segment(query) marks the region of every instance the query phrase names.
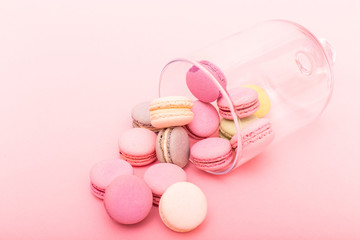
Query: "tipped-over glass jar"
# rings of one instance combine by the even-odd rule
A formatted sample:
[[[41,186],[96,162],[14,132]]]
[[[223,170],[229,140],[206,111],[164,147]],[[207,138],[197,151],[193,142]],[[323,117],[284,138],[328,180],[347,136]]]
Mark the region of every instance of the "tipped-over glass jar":
[[[319,39],[302,26],[292,22],[281,20],[270,20],[258,24],[221,40],[187,57],[175,59],[168,63],[161,72],[159,87],[159,96],[183,95],[196,100],[186,83],[186,73],[195,66],[206,75],[211,82],[218,88],[224,101],[228,102],[232,119],[238,119],[236,111],[228,90],[249,84],[255,85],[266,91],[271,103],[271,108],[268,114],[264,117],[270,121],[275,136],[272,144],[287,135],[310,123],[322,113],[330,100],[333,88],[333,78],[332,69],[335,58],[335,54],[330,44],[325,40]],[[231,163],[224,169],[209,172],[215,174],[224,174],[239,166],[261,152],[263,148],[259,150],[254,154],[247,154],[242,147],[241,121],[234,121],[238,145],[234,152],[234,157]],[[211,71],[202,64],[204,61],[209,62],[218,67],[225,76],[227,84],[226,89],[221,85]],[[211,103],[217,107],[215,102]]]

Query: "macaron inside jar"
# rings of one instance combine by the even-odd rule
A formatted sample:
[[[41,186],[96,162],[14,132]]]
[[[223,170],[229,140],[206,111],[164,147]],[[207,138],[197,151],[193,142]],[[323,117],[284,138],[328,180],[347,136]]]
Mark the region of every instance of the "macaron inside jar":
[[[218,87],[214,82],[209,75],[210,73],[214,77],[219,84],[225,89],[226,89],[227,82],[224,73],[214,64],[208,61],[203,60],[199,62],[208,72],[205,72],[195,65],[191,67],[188,71],[186,75],[186,82],[189,90],[195,97],[201,101],[209,103],[214,101],[218,99],[221,95],[220,91]]]

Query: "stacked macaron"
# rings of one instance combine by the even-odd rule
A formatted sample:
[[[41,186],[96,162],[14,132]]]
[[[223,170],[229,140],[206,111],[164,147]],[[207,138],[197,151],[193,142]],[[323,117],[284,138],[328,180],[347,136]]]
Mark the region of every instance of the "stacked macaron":
[[[226,77],[219,67],[208,61],[200,61],[198,65],[190,68],[186,75],[186,83],[189,90],[197,100],[194,101],[184,96],[167,96],[138,104],[131,111],[132,127],[121,134],[118,141],[120,158],[107,160],[97,163],[90,171],[90,187],[93,194],[103,200],[106,211],[113,220],[122,224],[135,224],[146,218],[153,206],[159,206],[160,218],[167,227],[178,232],[184,232],[192,230],[201,224],[207,214],[207,201],[203,192],[194,184],[187,182],[186,167],[189,161],[197,168],[204,171],[215,173],[222,173],[227,172],[234,166],[235,150],[241,151],[241,159],[245,161],[254,157],[270,144],[274,137],[274,133],[269,119],[263,118],[270,112],[270,99],[265,90],[257,85],[249,85],[228,89]],[[142,177],[135,176],[133,167],[148,167]]]

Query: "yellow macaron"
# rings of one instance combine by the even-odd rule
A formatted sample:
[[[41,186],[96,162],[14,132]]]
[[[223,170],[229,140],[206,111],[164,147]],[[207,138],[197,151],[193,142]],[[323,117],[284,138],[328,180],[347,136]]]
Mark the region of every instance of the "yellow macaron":
[[[260,103],[260,107],[259,108],[254,114],[256,117],[261,118],[268,114],[269,110],[270,112],[271,104],[270,99],[268,95],[264,89],[256,85],[250,84],[242,86],[245,87],[250,88],[254,90],[258,93],[258,98]]]

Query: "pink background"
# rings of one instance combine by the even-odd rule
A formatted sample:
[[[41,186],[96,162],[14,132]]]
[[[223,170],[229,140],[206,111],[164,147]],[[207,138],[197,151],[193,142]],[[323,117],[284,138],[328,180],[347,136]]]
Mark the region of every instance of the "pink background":
[[[328,1],[303,0],[299,1],[278,0],[226,1],[155,1],[151,2],[111,1],[0,1],[0,193],[0,239],[180,239],[187,237],[194,239],[360,239],[360,148],[356,135],[360,133],[360,116],[358,102],[360,83],[359,63],[360,47],[360,5],[358,0]],[[197,171],[191,166],[186,169],[189,180],[200,186],[208,197],[209,211],[205,222],[193,232],[182,234],[172,232],[163,225],[155,207],[147,219],[138,225],[124,226],[116,224],[106,215],[101,201],[94,198],[89,191],[89,170],[94,163],[107,157],[117,156],[117,139],[121,131],[130,127],[130,110],[135,103],[156,97],[159,72],[165,63],[172,58],[184,56],[203,45],[238,31],[244,27],[271,18],[287,19],[300,23],[319,36],[328,38],[336,49],[335,88],[332,101],[320,119],[267,151],[229,175],[218,177]],[[141,175],[145,169],[137,169],[136,174]]]

